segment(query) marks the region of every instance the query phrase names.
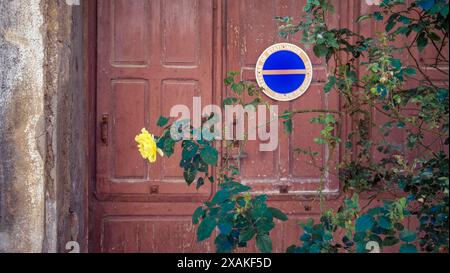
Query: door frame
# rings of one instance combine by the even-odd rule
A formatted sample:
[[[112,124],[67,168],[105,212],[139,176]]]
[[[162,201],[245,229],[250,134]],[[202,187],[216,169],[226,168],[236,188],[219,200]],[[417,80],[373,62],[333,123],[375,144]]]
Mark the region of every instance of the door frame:
[[[85,107],[87,111],[85,126],[86,126],[87,138],[85,150],[87,161],[87,178],[85,182],[85,188],[82,201],[86,210],[83,216],[84,221],[85,238],[81,239],[81,252],[88,252],[94,249],[94,240],[90,239],[93,232],[92,222],[94,224],[93,201],[95,194],[96,172],[96,154],[97,116],[96,114],[97,96],[97,8],[98,0],[83,0],[81,7],[83,11],[83,57],[85,103]],[[213,87],[213,103],[220,105],[225,91],[225,87],[222,79],[226,78],[227,68],[227,42],[229,37],[227,37],[227,0],[213,0],[213,21],[214,25],[213,34]],[[314,197],[312,196],[305,196],[291,195],[280,197],[275,195],[268,198],[272,201],[291,201],[306,200]],[[346,11],[344,10],[341,16],[345,14],[350,15],[346,18],[341,18],[342,22],[350,21],[354,14],[354,9]],[[353,126],[350,119],[346,121],[343,128],[343,132],[347,131]],[[339,199],[340,192],[336,195],[326,195],[327,200],[334,200]],[[359,1],[349,0],[348,7],[357,6],[359,10]],[[340,147],[339,157],[342,157],[342,147]],[[215,192],[216,185],[214,183],[212,192]],[[342,185],[338,182],[338,188],[340,189]],[[217,147],[221,153],[222,147]]]
[[[83,252],[90,252],[91,248],[91,242],[90,237],[92,228],[90,224],[93,216],[92,212],[92,203],[93,191],[95,186],[96,170],[96,112],[97,66],[97,0],[84,0],[82,4],[83,14],[83,46],[84,52],[83,56],[84,62],[84,75],[86,98],[85,106],[87,110],[86,124],[87,138],[86,146],[85,150],[88,158],[87,168],[88,172],[85,187],[84,201],[86,210],[84,216],[85,222],[86,238],[84,238],[84,246],[82,249]]]

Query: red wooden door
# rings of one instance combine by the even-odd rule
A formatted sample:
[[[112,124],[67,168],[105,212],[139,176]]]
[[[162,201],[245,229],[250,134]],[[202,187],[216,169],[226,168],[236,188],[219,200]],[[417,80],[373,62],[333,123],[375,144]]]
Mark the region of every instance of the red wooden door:
[[[174,104],[192,105],[192,97],[201,96],[203,104],[219,103],[225,92],[222,81],[226,71],[240,71],[243,79],[254,80],[254,67],[260,53],[271,44],[281,41],[277,36],[276,15],[297,15],[307,0],[132,0],[97,0],[97,82],[96,179],[91,189],[90,252],[214,252],[213,242],[197,243],[190,216],[201,202],[207,200],[215,189],[210,184],[197,191],[185,184],[177,156],[158,160],[156,164],[148,164],[138,154],[134,137],[144,126],[156,134],[160,133],[155,124],[160,115],[167,115]],[[317,208],[308,209],[306,196],[315,194],[320,179],[318,171],[308,163],[309,158],[293,154],[290,147],[310,146],[326,155],[327,151],[315,146],[312,140],[321,129],[309,123],[310,114],[297,118],[293,136],[287,137],[283,134],[281,124],[279,148],[273,152],[258,152],[258,142],[249,142],[247,149],[248,157],[241,162],[243,183],[251,185],[255,191],[267,193],[273,205],[289,213],[291,221],[279,224],[273,234],[275,251],[282,252],[291,244],[297,241],[299,231],[296,222],[317,213]],[[289,108],[339,108],[339,97],[324,94],[322,90],[326,77],[326,67],[324,61],[314,58],[312,52],[308,50],[314,66],[314,81],[306,94],[292,102],[279,103],[268,99],[272,104],[279,104],[280,112]],[[336,16],[333,23],[337,26],[347,24],[350,1],[337,1]],[[338,180],[331,174],[325,178],[325,191],[331,196],[338,194]],[[338,161],[339,153],[335,153],[334,160]]]
[[[308,156],[294,154],[291,147],[311,147],[325,156],[328,151],[322,150],[322,146],[315,144],[313,140],[320,132],[320,126],[310,124],[309,120],[318,114],[312,113],[296,118],[293,134],[288,138],[283,132],[283,124],[279,123],[279,142],[278,149],[273,152],[259,152],[259,142],[254,141],[248,143],[246,151],[248,155],[241,163],[241,171],[244,183],[249,184],[256,190],[275,195],[280,195],[280,190],[284,193],[282,197],[304,195],[311,191],[316,191],[320,179],[319,170],[310,164]],[[267,0],[263,1],[245,0],[243,1],[227,1],[227,32],[226,71],[240,71],[242,80],[255,81],[255,67],[259,56],[266,48],[275,43],[286,42],[286,40],[278,37],[277,25],[274,19],[277,15],[298,17],[307,0]],[[326,67],[323,60],[315,58],[311,49],[307,49],[303,46],[310,57],[313,65],[313,78],[312,83],[307,92],[299,98],[291,102],[278,102],[267,97],[264,98],[272,105],[278,105],[280,114],[287,109],[339,109],[339,101],[335,95],[326,95],[323,91],[323,85],[326,78]],[[330,175],[325,182],[325,190],[329,193],[336,193],[338,187],[335,179]],[[298,44],[299,36],[289,38],[289,42]],[[340,23],[337,15],[333,22],[336,26]],[[338,4],[338,15],[342,4]],[[324,158],[318,158],[319,162],[324,160]]]
[[[98,25],[97,95],[97,149],[96,180],[92,205],[93,213],[91,228],[91,250],[97,252],[129,252],[200,251],[208,246],[194,244],[194,235],[190,217],[197,204],[210,196],[212,189],[209,185],[197,192],[194,187],[186,187],[177,156],[161,159],[154,164],[147,164],[137,152],[134,137],[144,127],[157,134],[156,120],[163,112],[167,115],[174,104],[192,105],[192,96],[200,96],[205,104],[211,104],[214,95],[213,82],[213,0],[181,0],[175,1],[153,0],[99,0],[97,8]]]

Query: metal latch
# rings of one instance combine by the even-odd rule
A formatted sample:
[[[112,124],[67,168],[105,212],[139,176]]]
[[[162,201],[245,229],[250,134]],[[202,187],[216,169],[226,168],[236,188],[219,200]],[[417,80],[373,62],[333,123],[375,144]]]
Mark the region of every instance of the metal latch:
[[[108,128],[109,118],[108,114],[104,114],[102,115],[101,124],[101,130],[100,132],[101,142],[106,145],[108,144]]]
[[[280,194],[288,194],[289,190],[289,189],[288,185],[284,185],[280,186],[279,190]]]
[[[158,194],[159,192],[159,186],[157,185],[152,185],[150,188],[150,193],[153,194]]]

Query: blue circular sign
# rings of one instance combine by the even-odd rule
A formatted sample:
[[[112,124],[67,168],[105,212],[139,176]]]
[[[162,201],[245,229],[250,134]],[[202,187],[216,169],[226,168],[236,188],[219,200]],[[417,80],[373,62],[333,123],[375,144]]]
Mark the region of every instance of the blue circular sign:
[[[263,88],[264,93],[271,98],[281,101],[289,101],[297,98],[304,94],[310,85],[312,78],[312,67],[310,59],[304,51],[295,45],[287,43],[283,43],[273,45],[264,51],[257,62],[256,71],[256,78],[259,86]]]

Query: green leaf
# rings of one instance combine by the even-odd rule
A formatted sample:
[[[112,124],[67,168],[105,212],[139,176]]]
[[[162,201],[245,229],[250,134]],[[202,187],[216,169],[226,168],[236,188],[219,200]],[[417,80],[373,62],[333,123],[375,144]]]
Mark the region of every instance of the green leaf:
[[[403,26],[399,27],[396,31],[396,33],[401,34],[402,34],[408,37],[410,34],[412,30],[410,27],[406,26]]]
[[[388,32],[392,30],[395,26],[397,22],[395,21],[391,21],[387,23],[385,28],[386,32]]]
[[[281,31],[279,32],[278,33],[279,37],[284,38],[282,39],[286,39],[288,35],[286,32]]]
[[[240,183],[236,182],[230,182],[228,183],[230,186],[226,188],[233,194],[236,195],[241,193],[244,192],[251,190],[251,188]]]
[[[205,163],[209,165],[216,166],[218,162],[218,151],[214,148],[210,146],[207,146],[202,149],[200,154],[201,158]]]
[[[293,114],[290,110],[285,110],[282,115],[278,116],[283,119],[288,119],[292,118]]]
[[[386,97],[388,93],[388,90],[386,86],[382,85],[378,85],[377,90],[377,91],[382,98]]]
[[[165,138],[161,149],[163,150],[164,154],[168,156],[169,158],[172,154],[173,156],[174,151],[175,141],[170,137],[166,138]]]
[[[203,214],[203,209],[201,206],[197,208],[194,212],[192,218],[192,222],[195,226],[196,225],[199,223],[200,216],[201,218]]]
[[[230,241],[231,238],[226,234],[220,234],[215,238],[216,252],[219,253],[228,253],[232,252],[233,245],[232,244]]]
[[[411,244],[405,244],[401,245],[400,249],[400,253],[417,253],[417,249],[415,245]]]
[[[372,216],[366,214],[360,217],[356,220],[355,227],[356,232],[365,232],[369,230],[373,227],[374,223],[374,220]]]
[[[184,141],[183,143],[182,158],[187,160],[193,158],[197,152],[199,148],[197,144],[196,144],[192,141]]]
[[[263,235],[257,235],[256,240],[256,245],[259,250],[263,253],[271,253],[272,251],[272,242],[271,238],[267,235],[265,234],[261,234]]]
[[[395,229],[399,231],[403,231],[404,229],[404,225],[400,223],[395,223],[394,225]]]
[[[160,116],[157,122],[157,126],[162,127],[163,127],[168,123],[169,119],[169,118],[162,116]]]
[[[417,45],[420,52],[424,52],[423,51],[427,45],[428,43],[428,38],[426,36],[425,32],[423,32],[418,36],[417,41]]]
[[[393,246],[399,242],[399,239],[393,236],[387,236],[383,241],[383,246],[390,247],[388,246]]]
[[[378,243],[378,245],[382,245],[382,241],[381,237],[375,234],[373,234],[369,236],[369,240],[374,241]]]
[[[245,106],[249,106],[250,105],[255,107],[255,108],[263,101],[259,98],[255,98],[253,101],[245,105]]]
[[[368,253],[368,251],[366,247],[367,246],[367,242],[365,241],[361,241],[363,242],[358,242],[356,245],[356,250],[355,248],[356,253]]]
[[[449,13],[449,5],[444,5],[444,6],[441,10],[440,12],[443,17],[447,17],[447,16]]]
[[[401,69],[402,65],[401,60],[399,59],[393,58],[392,57],[391,62],[392,67],[393,67],[398,70]]]
[[[385,216],[381,216],[378,221],[378,224],[381,228],[386,229],[390,229],[392,228],[392,224],[391,220],[387,217]]]
[[[435,0],[418,0],[416,1],[418,6],[425,10],[429,10],[433,8],[435,4]]]
[[[209,176],[208,179],[210,182],[210,183],[214,183],[215,179],[213,176]]]
[[[203,177],[199,177],[197,181],[196,189],[198,190],[199,189],[203,186],[205,182],[204,183],[204,179]]]
[[[233,227],[231,223],[227,221],[220,221],[218,225],[219,231],[220,229],[221,234],[229,234],[232,230]]]
[[[384,17],[383,16],[380,12],[376,11],[378,12],[374,12],[373,15],[375,19],[375,20],[379,21],[383,20]]]
[[[234,77],[231,76],[224,79],[224,83],[227,87],[228,86],[234,82]]]
[[[223,189],[218,191],[217,191],[212,200],[211,199],[211,203],[215,204],[219,204],[222,203],[230,197],[230,192],[227,190]]]
[[[391,15],[387,22],[385,27],[385,31],[388,32],[394,28],[397,23],[396,19],[397,19],[399,15],[398,13],[395,13]]]
[[[188,185],[191,185],[194,181],[197,175],[197,171],[191,163],[187,168],[184,169],[183,175],[185,180]]]
[[[222,103],[223,106],[230,105],[232,105],[236,103],[237,101],[238,103],[238,98],[234,97],[228,97],[224,99]]]
[[[234,83],[234,80],[235,76],[239,75],[239,72],[228,72],[227,76],[224,81],[224,83],[227,87],[228,86],[233,83]]]
[[[411,19],[405,16],[400,16],[399,19],[400,22],[406,25],[410,24],[411,23]]]
[[[268,219],[264,217],[263,218],[259,218],[263,220],[261,220],[257,223],[256,227],[258,231],[258,233],[262,233],[265,234],[270,232],[275,226],[274,222],[273,221]]]
[[[204,162],[199,154],[197,154],[194,156],[193,163],[194,167],[200,172],[204,172],[204,173],[208,172],[208,165]]]
[[[203,219],[203,220],[200,224],[197,231],[197,238],[199,242],[200,242],[210,237],[216,226],[216,220],[212,217],[208,216]]]
[[[404,122],[400,121],[398,121],[396,125],[398,129],[399,128],[400,129],[405,128],[406,124]]]
[[[232,84],[232,88],[231,86],[232,89],[236,94],[241,95],[244,89],[244,85],[241,83],[236,83]]]
[[[250,241],[254,236],[256,233],[255,229],[251,228],[252,229],[248,229],[242,230],[240,234],[239,235],[239,242],[243,243],[246,242]]]
[[[400,239],[405,242],[409,243],[415,241],[417,237],[417,234],[415,232],[407,230],[402,230],[404,231],[400,232]]]
[[[292,119],[288,119],[284,121],[283,120],[284,130],[287,134],[292,134],[293,130],[293,123]]]
[[[272,214],[273,217],[282,221],[287,221],[288,219],[287,215],[282,212],[282,211],[278,209],[273,207],[269,207],[268,209]]]
[[[359,16],[356,22],[359,23],[367,19],[373,18],[372,17],[372,15],[370,14],[367,14]]]
[[[325,93],[329,93],[332,89],[336,83],[337,82],[337,78],[333,76],[329,76],[328,79],[328,81],[324,87],[324,91]]]
[[[321,145],[323,145],[327,143],[325,139],[321,138],[314,138],[314,140],[313,140],[316,144]]]
[[[318,57],[322,57],[327,55],[328,54],[328,50],[326,46],[324,45],[315,45],[313,49],[314,54]]]
[[[436,42],[440,42],[441,40],[440,36],[433,32],[429,32],[431,33],[428,33],[428,37],[432,40]]]
[[[416,75],[417,73],[415,68],[411,67],[406,67],[408,68],[404,69],[404,73],[408,75]]]

